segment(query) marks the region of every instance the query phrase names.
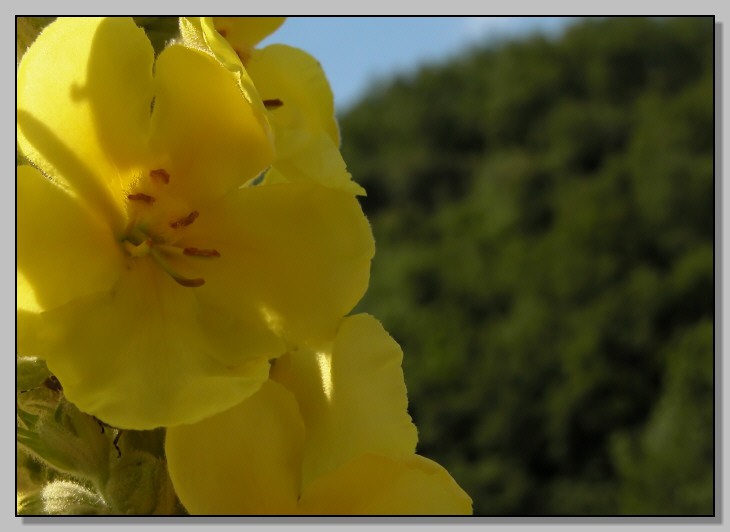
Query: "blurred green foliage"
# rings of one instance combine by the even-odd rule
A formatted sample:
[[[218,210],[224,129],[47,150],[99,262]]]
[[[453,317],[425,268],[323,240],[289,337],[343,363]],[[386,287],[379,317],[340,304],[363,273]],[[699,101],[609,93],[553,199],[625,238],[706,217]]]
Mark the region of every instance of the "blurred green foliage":
[[[374,88],[369,96],[341,117],[344,156],[354,177],[369,191],[362,204],[371,220],[378,245],[369,292],[358,309],[374,313],[403,347],[411,413],[420,430],[419,452],[444,464],[474,499],[475,513],[491,515],[632,515],[710,514],[714,513],[714,343],[713,18],[611,18],[581,21],[557,39],[538,36],[476,48],[442,65],[433,65]]]

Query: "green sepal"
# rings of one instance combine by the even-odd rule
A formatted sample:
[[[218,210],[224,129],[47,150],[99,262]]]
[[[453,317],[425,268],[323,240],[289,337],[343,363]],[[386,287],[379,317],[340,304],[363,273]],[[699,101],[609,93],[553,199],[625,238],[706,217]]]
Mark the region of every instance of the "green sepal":
[[[16,17],[16,57],[18,64],[27,49],[34,41],[43,29],[49,24],[54,21],[56,17]]]
[[[46,466],[58,471],[89,481],[96,486],[102,486],[107,482],[109,471],[109,457],[111,453],[116,454],[109,435],[103,433],[101,425],[95,418],[78,410],[74,405],[62,398],[55,407],[49,404],[39,407],[35,413],[29,413],[19,407],[18,412],[17,438],[18,448]]]
[[[145,451],[128,448],[124,446],[120,457],[112,463],[109,480],[104,489],[104,495],[115,514],[128,515],[172,515],[180,513],[180,509],[178,501],[167,472],[166,461]]]
[[[176,39],[179,35],[179,26],[178,17],[133,17],[136,24],[144,29],[155,51],[155,54],[159,54],[167,45],[171,40]]]
[[[44,382],[51,374],[43,360],[35,357],[17,357],[16,364],[16,388],[18,392],[26,392],[42,386]]]

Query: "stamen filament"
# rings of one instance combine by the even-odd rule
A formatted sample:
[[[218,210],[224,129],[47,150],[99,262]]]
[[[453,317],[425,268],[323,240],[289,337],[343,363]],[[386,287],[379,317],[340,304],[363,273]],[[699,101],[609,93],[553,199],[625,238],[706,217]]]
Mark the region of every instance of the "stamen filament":
[[[179,277],[173,275],[172,277],[176,282],[182,286],[187,287],[199,287],[205,284],[205,280],[202,278],[191,279]]]
[[[124,240],[123,244],[125,248],[130,255],[134,257],[142,257],[147,255],[151,251],[151,247],[153,243],[151,239],[147,239],[137,245],[134,244],[128,240]]]
[[[151,248],[150,253],[167,274],[168,273],[179,285],[186,287],[201,287],[206,281],[202,278],[187,278],[172,269],[172,268],[157,250]]]
[[[183,256],[183,248],[177,246],[166,244],[156,244],[156,249],[166,254],[170,255]]]

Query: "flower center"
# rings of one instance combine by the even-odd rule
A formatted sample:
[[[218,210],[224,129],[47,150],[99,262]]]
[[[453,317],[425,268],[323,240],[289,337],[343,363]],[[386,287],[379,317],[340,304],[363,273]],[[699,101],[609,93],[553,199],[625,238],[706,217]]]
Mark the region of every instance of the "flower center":
[[[121,241],[124,248],[130,256],[136,258],[150,256],[179,284],[186,287],[199,287],[205,283],[205,279],[186,277],[176,271],[170,263],[170,259],[182,257],[191,257],[201,259],[212,259],[221,257],[218,250],[184,246],[179,244],[186,228],[195,222],[199,215],[198,211],[190,209],[188,205],[166,193],[165,187],[170,181],[170,176],[165,169],[152,169],[148,175],[149,179],[139,181],[134,191],[127,195],[130,222]]]

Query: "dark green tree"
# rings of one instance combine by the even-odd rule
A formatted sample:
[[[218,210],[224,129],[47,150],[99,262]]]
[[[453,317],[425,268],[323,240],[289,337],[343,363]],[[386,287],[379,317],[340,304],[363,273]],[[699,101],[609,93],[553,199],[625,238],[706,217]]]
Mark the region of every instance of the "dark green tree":
[[[378,247],[369,292],[358,309],[374,313],[402,346],[412,414],[420,430],[419,451],[443,463],[474,498],[476,514],[513,515],[713,514],[713,422],[714,211],[713,22],[711,18],[610,18],[580,21],[556,39],[538,36],[476,48],[445,64],[427,66],[378,87],[341,118],[344,157],[352,173],[369,193],[362,203],[371,220]]]

